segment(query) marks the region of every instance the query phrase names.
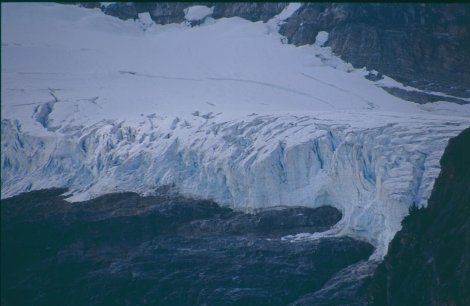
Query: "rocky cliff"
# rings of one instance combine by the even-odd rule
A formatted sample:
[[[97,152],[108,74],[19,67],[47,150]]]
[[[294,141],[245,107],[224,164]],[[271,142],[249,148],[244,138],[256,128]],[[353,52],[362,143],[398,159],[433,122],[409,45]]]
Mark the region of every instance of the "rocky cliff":
[[[102,8],[105,13],[125,20],[128,19],[138,18],[139,13],[148,12],[153,20],[159,24],[179,23],[184,21],[184,9],[196,5],[202,5],[214,7],[212,18],[234,17],[237,16],[252,21],[266,21],[278,14],[286,7],[287,3],[222,3],[200,2],[188,2],[166,3],[156,2],[158,3],[148,3],[118,2]],[[83,4],[87,7],[97,7],[93,3]]]
[[[335,53],[356,67],[366,67],[381,72],[407,84],[431,90],[447,91],[457,95],[468,96],[470,81],[470,33],[470,4],[360,4],[352,3],[342,4],[336,3],[332,4],[310,3],[299,8],[281,29],[281,33],[287,36],[290,42],[296,45],[311,44],[319,31],[328,31],[330,35],[327,43]]]
[[[470,164],[468,159],[470,155],[470,129],[467,129],[458,136],[450,140],[449,144],[441,160],[442,171],[436,182],[427,208],[419,209],[412,209],[410,216],[404,219],[402,230],[398,232],[390,244],[389,251],[384,260],[377,270],[370,287],[372,305],[470,305],[470,244]]]

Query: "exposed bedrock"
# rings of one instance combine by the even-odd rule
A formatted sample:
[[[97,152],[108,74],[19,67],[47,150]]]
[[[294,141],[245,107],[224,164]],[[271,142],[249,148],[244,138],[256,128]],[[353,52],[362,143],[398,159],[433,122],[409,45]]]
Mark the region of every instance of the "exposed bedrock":
[[[280,32],[288,37],[290,43],[297,45],[313,44],[318,31],[326,31],[330,33],[327,45],[344,60],[351,63],[356,67],[368,67],[412,86],[433,91],[440,91],[464,97],[470,96],[470,27],[470,4],[379,4],[335,3],[329,4],[311,3],[304,5],[295,12],[281,28]]]
[[[185,20],[184,9],[196,5],[202,5],[210,7],[214,7],[212,18],[239,17],[252,21],[266,21],[278,14],[286,7],[287,3],[252,3],[248,2],[230,3],[195,2],[173,3],[164,3],[160,2],[154,3],[135,3],[131,2],[121,3],[118,2],[103,8],[105,14],[111,15],[125,20],[138,18],[139,13],[148,12],[153,20],[159,24],[180,23]]]
[[[341,212],[331,207],[310,208],[283,207],[246,214],[223,208],[210,201],[188,199],[177,195],[142,197],[131,192],[107,195],[86,202],[68,203],[58,196],[66,190],[54,189],[26,193],[1,201],[2,249],[2,304],[9,305],[89,305],[269,305],[285,305],[306,294],[317,291],[337,272],[356,262],[367,259],[374,249],[370,244],[344,237],[294,243],[280,239],[280,235],[325,230],[341,219]],[[350,294],[349,300],[355,300],[355,294]]]

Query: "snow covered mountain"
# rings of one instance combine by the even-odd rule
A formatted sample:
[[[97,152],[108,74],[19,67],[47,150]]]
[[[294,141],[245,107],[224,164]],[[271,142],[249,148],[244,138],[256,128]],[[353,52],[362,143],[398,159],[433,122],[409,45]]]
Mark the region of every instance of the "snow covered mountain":
[[[52,187],[70,187],[69,201],[88,199],[110,192],[131,191],[148,194],[164,189],[200,198],[210,198],[221,204],[246,211],[261,207],[284,205],[301,205],[314,207],[329,204],[343,211],[343,220],[325,235],[347,235],[369,241],[377,247],[376,257],[381,257],[411,205],[425,205],[439,171],[439,160],[449,139],[467,127],[470,122],[470,104],[461,105],[444,101],[421,105],[402,100],[383,90],[383,86],[401,88],[406,87],[388,77],[374,82],[364,78],[371,73],[365,68],[355,69],[332,54],[330,48],[322,46],[328,39],[328,32],[319,32],[315,44],[297,47],[287,44],[285,38],[278,33],[279,27],[300,5],[290,4],[283,12],[266,22],[252,22],[238,17],[211,19],[211,9],[199,6],[185,9],[187,21],[180,24],[157,25],[148,14],[140,14],[137,20],[121,20],[103,14],[100,10],[53,4],[10,4],[2,4],[2,136],[2,199],[26,191]],[[284,239],[311,239],[312,235],[304,234]]]

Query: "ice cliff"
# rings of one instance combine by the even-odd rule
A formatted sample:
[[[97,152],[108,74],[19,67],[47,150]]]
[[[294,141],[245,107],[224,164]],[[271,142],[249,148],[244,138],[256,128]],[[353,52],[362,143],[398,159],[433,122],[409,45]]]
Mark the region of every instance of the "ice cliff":
[[[286,39],[277,32],[280,25],[300,7],[294,4],[266,22],[253,22],[236,17],[216,19],[206,16],[198,25],[179,24],[159,25],[151,23],[147,18],[123,21],[95,10],[56,4],[10,4],[2,4],[2,53],[1,194],[3,199],[25,191],[54,187],[69,187],[69,201],[81,200],[116,191],[132,191],[144,194],[176,191],[193,197],[213,199],[221,204],[245,211],[276,205],[333,206],[342,211],[344,217],[327,235],[347,235],[369,241],[377,247],[376,256],[381,257],[411,205],[425,205],[439,170],[439,159],[449,139],[469,125],[470,103],[459,104],[440,101],[432,104],[418,105],[391,95],[381,87],[405,88],[405,86],[387,77],[371,80],[364,78],[371,73],[366,68],[356,69],[333,55],[329,47],[322,47],[328,39],[327,32],[320,32],[315,45],[297,47],[286,44]],[[316,238],[306,234],[285,238],[291,240]],[[449,96],[435,92],[436,98]]]
[[[469,122],[464,120],[449,120],[444,123],[437,117],[377,115],[373,122],[363,113],[342,113],[321,112],[308,114],[270,116],[255,115],[238,120],[220,123],[212,119],[195,116],[191,118],[160,118],[151,115],[143,117],[140,124],[135,125],[124,122],[104,121],[82,130],[39,136],[23,133],[18,121],[2,120],[2,198],[24,191],[52,187],[71,187],[70,200],[81,200],[116,191],[135,191],[145,194],[154,192],[159,188],[165,188],[195,197],[212,199],[223,205],[246,211],[262,207],[282,205],[300,205],[312,207],[331,205],[340,209],[345,216],[330,234],[349,235],[369,241],[378,247],[378,254],[382,255],[388,242],[400,227],[400,222],[412,204],[425,205],[439,170],[439,159],[450,137],[457,135]]]

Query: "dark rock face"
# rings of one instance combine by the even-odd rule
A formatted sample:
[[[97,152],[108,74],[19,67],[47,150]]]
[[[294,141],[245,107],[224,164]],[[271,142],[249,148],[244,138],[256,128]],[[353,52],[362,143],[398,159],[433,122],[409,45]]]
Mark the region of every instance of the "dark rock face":
[[[287,3],[251,3],[247,2],[245,3],[214,3],[214,10],[213,17],[216,18],[229,17],[233,17],[237,16],[251,21],[261,21],[265,22],[281,12],[287,5]]]
[[[371,245],[348,238],[332,238],[296,243],[284,241],[279,237],[289,234],[327,230],[341,218],[341,213],[332,207],[312,209],[297,207],[262,210],[252,215],[235,212],[209,201],[193,200],[175,195],[167,196],[142,197],[132,193],[106,195],[90,201],[78,203],[67,203],[59,196],[64,190],[54,189],[27,193],[1,201],[2,268],[1,297],[2,305],[285,305],[305,295],[318,290],[337,272],[370,256],[373,250]],[[348,300],[356,298],[353,291]]]
[[[110,5],[106,7],[102,7],[105,14],[113,16],[119,18],[123,20],[132,19],[137,19],[138,17],[138,13],[135,4],[130,2],[118,2]]]
[[[374,261],[362,261],[347,267],[336,274],[318,291],[307,294],[289,305],[296,306],[327,305],[335,306],[339,305],[358,306],[367,305],[367,298],[368,280],[376,268],[378,263]]]
[[[453,97],[449,97],[423,92],[412,90],[407,90],[395,87],[383,87],[381,88],[393,95],[405,100],[413,102],[420,104],[424,104],[429,103],[440,101],[445,101],[454,103],[462,105],[470,103],[465,100]]]
[[[92,9],[97,8],[101,8],[101,3],[99,2],[80,2],[76,4],[82,7]],[[65,2],[64,4],[66,4]]]
[[[189,235],[194,235],[198,236],[211,234],[238,235],[255,234],[275,238],[279,238],[286,235],[296,234],[302,232],[321,232],[327,230],[341,219],[341,213],[336,209],[329,206],[326,206],[313,209],[302,207],[295,207],[291,208],[279,207],[274,209],[262,210],[252,215],[236,213],[232,213],[229,218],[207,219],[194,221],[180,229]]]
[[[184,10],[188,7],[197,4],[193,3],[157,3],[153,4],[147,3],[137,3],[135,4],[139,11],[140,12],[149,12],[151,17],[157,24],[161,24],[180,23],[184,21]],[[200,5],[205,5],[202,3],[197,3]]]
[[[327,45],[331,46],[333,52],[356,67],[366,67],[380,72],[405,83],[422,89],[440,91],[464,97],[470,96],[470,15],[470,5],[466,4],[378,4],[368,3],[364,4],[352,3],[343,4],[337,3],[328,4],[312,3],[303,5],[281,28],[280,32],[288,38],[290,43],[300,45],[313,43],[318,31],[328,31],[330,35]]]
[[[370,300],[372,305],[470,305],[470,165],[469,161],[470,153],[470,129],[467,129],[458,136],[450,140],[441,161],[442,170],[436,182],[427,208],[411,210],[410,215],[404,219],[402,230],[397,233],[390,245],[388,253],[376,272],[370,285]]]
[[[236,16],[252,21],[266,21],[278,14],[284,9],[287,3],[251,3],[247,2],[231,3],[194,2],[156,3],[144,3],[135,2],[118,3],[120,2],[110,5],[103,9],[104,13],[124,20],[137,18],[139,13],[149,12],[152,19],[159,24],[180,23],[184,21],[184,9],[191,6],[198,5],[202,5],[210,7],[214,7],[213,18],[233,17]]]

